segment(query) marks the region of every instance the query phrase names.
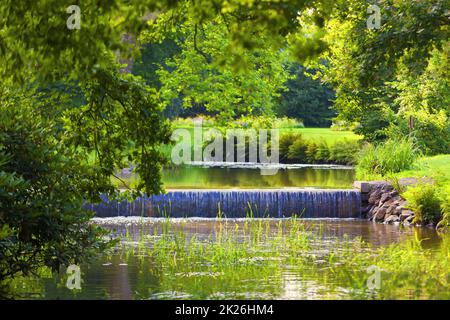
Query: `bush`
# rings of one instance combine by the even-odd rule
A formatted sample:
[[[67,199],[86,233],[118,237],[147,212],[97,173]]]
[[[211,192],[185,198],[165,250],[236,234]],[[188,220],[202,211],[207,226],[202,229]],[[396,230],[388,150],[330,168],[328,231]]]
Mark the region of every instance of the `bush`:
[[[413,118],[414,127],[413,131],[409,130],[408,123],[409,117],[400,120],[398,125],[389,127],[389,135],[403,136],[411,133],[417,146],[423,153],[427,155],[446,154],[450,153],[450,122],[447,113],[443,110],[434,113],[430,113],[422,109],[413,113],[409,114]]]
[[[302,121],[298,119],[285,117],[281,117],[283,118],[276,118],[272,123],[272,127],[275,128],[304,128],[304,125]]]
[[[297,139],[301,139],[302,138],[301,134],[297,133],[288,133],[280,136],[279,141],[279,153],[280,161],[283,162],[287,162],[288,160],[288,156],[289,148]]]
[[[315,158],[316,162],[321,163],[328,163],[329,161],[330,154],[330,150],[327,144],[324,140],[322,140],[317,144],[317,148]]]
[[[408,202],[407,208],[411,209],[415,214],[414,223],[428,224],[429,223],[436,223],[440,221],[441,217],[441,200],[438,195],[438,190],[436,186],[432,184],[425,184],[421,183],[416,186],[408,188],[406,192],[403,193],[403,196]]]
[[[317,159],[316,158],[318,147],[318,145],[314,142],[312,141],[307,144],[306,155],[307,164],[308,163],[318,163]]]
[[[447,184],[442,190],[440,194],[441,202],[441,210],[442,218],[437,227],[442,228],[450,228],[450,185]]]
[[[371,144],[367,144],[358,157],[357,171],[359,175],[372,175],[374,174],[384,176],[392,173],[396,173],[405,170],[411,169],[415,161],[418,157],[419,153],[410,139],[390,139],[375,146]]]
[[[288,154],[288,160],[293,162],[296,163],[307,163],[308,159],[307,155],[308,143],[307,141],[300,137],[295,140],[295,142],[289,147]]]
[[[0,282],[14,277],[19,274],[27,276],[43,267],[47,267],[56,272],[61,266],[81,262],[93,253],[104,250],[108,244],[102,239],[106,233],[88,221],[93,214],[81,209],[86,192],[81,191],[89,186],[94,177],[70,148],[66,147],[57,125],[33,111],[29,100],[23,98],[18,105],[0,104]]]
[[[343,141],[338,141],[330,147],[330,151],[329,160],[333,163],[339,164],[350,165],[355,164],[358,152],[359,152],[359,143],[356,141],[352,141],[347,139],[341,140]]]

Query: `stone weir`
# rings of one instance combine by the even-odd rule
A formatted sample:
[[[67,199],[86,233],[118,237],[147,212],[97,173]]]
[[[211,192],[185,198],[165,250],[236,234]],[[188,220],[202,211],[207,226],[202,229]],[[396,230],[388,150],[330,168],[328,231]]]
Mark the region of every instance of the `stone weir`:
[[[307,218],[357,218],[361,216],[361,190],[295,189],[269,189],[253,190],[241,189],[237,190],[233,189],[214,190],[201,189],[197,190],[170,190],[165,194],[141,197],[131,202],[124,201],[120,202],[110,201],[103,196],[103,203],[86,206],[95,212],[97,217],[130,216],[159,217],[203,217],[208,218],[221,216],[231,218],[254,217],[269,217],[280,218],[295,215]]]

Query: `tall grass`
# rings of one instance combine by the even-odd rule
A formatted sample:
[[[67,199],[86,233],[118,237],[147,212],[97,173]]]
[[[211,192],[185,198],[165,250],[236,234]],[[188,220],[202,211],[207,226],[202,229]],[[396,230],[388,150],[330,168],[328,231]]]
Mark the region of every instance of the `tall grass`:
[[[450,234],[442,234],[440,246],[429,248],[414,236],[409,240],[375,248],[358,238],[343,237],[334,239],[324,233],[322,224],[309,225],[294,216],[290,219],[246,219],[238,223],[234,220],[218,219],[209,233],[193,232],[191,222],[167,219],[154,226],[154,230],[148,230],[144,222],[133,232],[125,232],[124,241],[112,252],[103,258],[116,264],[124,263],[137,268],[137,272],[129,274],[137,285],[133,289],[133,297],[140,299],[171,298],[181,295],[193,299],[282,299],[288,282],[296,297],[312,298],[397,299],[450,299],[450,279],[447,274],[450,269]],[[369,266],[376,266],[381,272],[381,287],[377,289],[367,289],[367,279],[372,275],[366,271]],[[24,286],[23,279],[17,279],[14,286],[19,292],[26,293],[32,290],[41,297],[46,287],[38,283],[32,288]],[[297,283],[294,279],[301,279],[301,287],[291,287]]]
[[[358,177],[367,177],[379,175],[383,177],[389,174],[396,173],[405,170],[411,169],[419,156],[419,152],[410,138],[398,139],[390,139],[382,143],[376,145],[368,144],[364,147],[359,156],[358,163],[356,168]]]
[[[425,249],[420,241],[413,239],[400,243],[395,243],[385,247],[373,248],[359,238],[332,239],[333,247],[325,246],[331,240],[322,234],[322,225],[307,226],[296,217],[288,220],[280,220],[275,223],[265,219],[247,219],[239,225],[225,219],[216,224],[214,231],[209,237],[189,236],[180,228],[174,229],[169,220],[160,235],[152,241],[146,252],[156,263],[156,269],[163,270],[166,275],[162,285],[166,291],[182,287],[184,292],[191,292],[194,298],[204,298],[211,297],[215,290],[237,292],[251,290],[261,291],[258,287],[242,286],[242,281],[259,283],[264,282],[270,298],[276,298],[283,280],[283,266],[289,266],[290,273],[298,273],[305,279],[313,279],[321,285],[327,286],[331,297],[338,295],[339,290],[345,288],[349,298],[366,299],[374,298],[387,299],[398,298],[417,299],[450,297],[450,284],[448,276],[450,265],[450,257],[448,253],[450,242],[448,235],[444,235],[441,245],[437,250]],[[367,288],[368,266],[377,266],[381,272],[382,287],[372,292]],[[195,277],[203,286],[194,285],[191,275],[209,274],[209,277]]]
[[[423,224],[431,223],[435,224],[439,222],[441,218],[441,200],[438,195],[438,188],[436,185],[424,183],[421,183],[413,187],[409,187],[402,195],[408,202],[407,207],[412,210],[415,214],[413,222]]]

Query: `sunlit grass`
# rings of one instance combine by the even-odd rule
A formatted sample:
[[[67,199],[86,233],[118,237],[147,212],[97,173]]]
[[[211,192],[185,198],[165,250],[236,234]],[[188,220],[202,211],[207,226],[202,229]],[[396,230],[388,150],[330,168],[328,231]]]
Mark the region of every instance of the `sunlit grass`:
[[[307,224],[295,217],[281,220],[248,218],[238,222],[218,217],[214,224],[214,228],[208,232],[192,232],[193,223],[185,220],[169,219],[160,220],[149,230],[144,219],[133,226],[133,230],[128,229],[120,232],[123,241],[112,252],[103,256],[96,272],[105,273],[108,267],[101,267],[105,262],[124,263],[134,269],[133,280],[136,285],[133,290],[133,299],[285,299],[289,298],[316,299],[450,299],[450,234],[442,234],[440,244],[429,248],[416,238],[385,246],[373,247],[359,238],[342,237],[334,238],[327,236],[321,223]],[[20,293],[34,292],[33,297],[45,297],[45,290],[50,289],[48,274],[45,286],[40,280],[28,281],[19,278],[13,286]],[[75,292],[65,289],[65,277],[56,276],[58,295],[67,298],[83,298],[82,292]],[[367,271],[370,266],[380,271],[380,288],[368,288],[367,282],[372,273]],[[83,265],[82,270],[91,268]],[[107,287],[113,284],[103,283]]]
[[[242,225],[235,224],[224,221],[218,223],[213,233],[208,237],[200,237],[185,233],[182,226],[174,228],[169,219],[164,223],[160,231],[149,237],[140,238],[138,246],[130,247],[124,242],[124,250],[140,256],[147,255],[151,257],[156,269],[162,273],[162,284],[164,291],[174,291],[187,293],[191,298],[198,299],[211,298],[217,292],[225,292],[225,298],[244,298],[246,290],[258,290],[263,298],[282,298],[282,285],[286,268],[305,280],[313,280],[327,289],[322,298],[343,298],[366,299],[448,299],[450,295],[450,240],[448,235],[443,235],[441,246],[435,250],[423,248],[420,241],[412,240],[401,243],[396,243],[386,247],[373,248],[359,239],[333,239],[334,245],[330,247],[324,244],[330,240],[323,237],[319,225],[314,230],[305,226],[300,220],[294,218],[289,220],[281,221],[273,228],[268,221],[249,219]],[[371,266],[379,268],[381,275],[381,287],[375,290],[367,288],[367,281],[370,274],[366,269]],[[242,281],[253,285],[242,287]],[[264,286],[268,291],[260,289]]]

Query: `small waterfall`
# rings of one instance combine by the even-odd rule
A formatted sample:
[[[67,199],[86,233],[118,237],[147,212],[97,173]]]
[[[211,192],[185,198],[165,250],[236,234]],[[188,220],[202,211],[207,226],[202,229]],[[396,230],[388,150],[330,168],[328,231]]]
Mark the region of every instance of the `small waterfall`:
[[[351,218],[360,217],[361,198],[359,190],[306,190],[300,189],[292,190],[172,190],[166,194],[141,197],[131,202],[123,201],[109,201],[104,195],[102,204],[88,205],[87,208],[95,211],[97,217],[129,216],[162,217],[217,217],[220,211],[223,217],[233,218],[248,217],[272,217],[279,218],[297,215],[306,218]]]

